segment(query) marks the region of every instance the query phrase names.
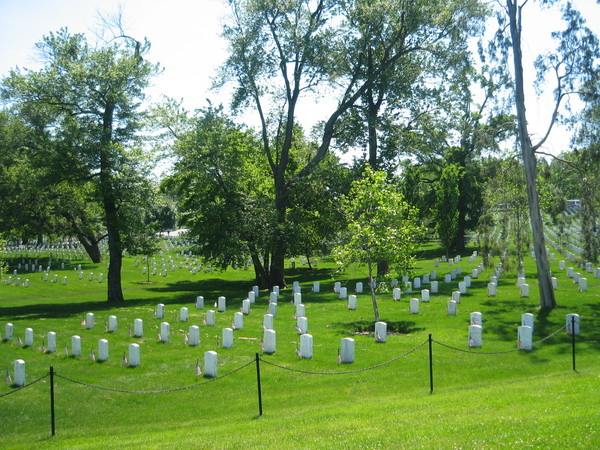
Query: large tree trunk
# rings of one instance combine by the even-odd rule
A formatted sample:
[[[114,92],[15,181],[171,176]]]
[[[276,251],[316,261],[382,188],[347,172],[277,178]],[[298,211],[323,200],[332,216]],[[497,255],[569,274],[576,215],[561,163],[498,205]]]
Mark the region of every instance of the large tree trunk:
[[[513,54],[515,86],[515,98],[518,122],[519,136],[525,172],[530,218],[536,257],[538,284],[540,295],[540,307],[545,308],[556,308],[556,302],[552,285],[548,259],[546,249],[543,225],[539,204],[538,194],[536,185],[537,175],[536,159],[528,132],[525,103],[523,73],[521,45],[521,35],[520,8],[515,0],[506,0],[509,17]]]
[[[271,264],[269,268],[269,289],[276,285],[283,289],[287,286],[284,273],[286,252],[287,248],[287,237],[286,233],[287,227],[287,217],[286,213],[288,197],[288,193],[284,178],[282,174],[276,174],[275,179],[275,201],[277,221],[271,257]]]
[[[269,289],[269,277],[264,265],[262,264],[258,255],[255,250],[251,250],[250,252],[253,265],[255,273],[256,282],[260,289]]]

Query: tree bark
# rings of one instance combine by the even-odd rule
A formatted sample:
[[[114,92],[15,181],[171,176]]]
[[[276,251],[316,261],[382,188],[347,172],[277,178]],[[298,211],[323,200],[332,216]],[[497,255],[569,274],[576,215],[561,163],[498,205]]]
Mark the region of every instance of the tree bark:
[[[538,192],[536,186],[537,174],[536,159],[528,132],[525,103],[521,42],[521,10],[516,0],[506,0],[509,15],[511,39],[513,53],[515,88],[515,100],[517,112],[519,137],[524,165],[530,217],[537,268],[537,274],[540,297],[540,308],[556,308],[556,302],[552,285],[548,259],[546,249],[543,224],[539,206]]]

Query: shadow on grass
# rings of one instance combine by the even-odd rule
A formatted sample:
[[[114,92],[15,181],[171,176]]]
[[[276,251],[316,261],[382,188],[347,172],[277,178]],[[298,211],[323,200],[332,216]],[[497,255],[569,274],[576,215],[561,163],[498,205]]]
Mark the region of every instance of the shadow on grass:
[[[334,323],[330,326],[339,330],[341,334],[353,335],[356,334],[373,334],[375,330],[375,323],[372,321],[363,320],[344,323]],[[408,334],[424,330],[426,328],[420,327],[415,327],[416,323],[412,321],[387,321],[387,334]]]

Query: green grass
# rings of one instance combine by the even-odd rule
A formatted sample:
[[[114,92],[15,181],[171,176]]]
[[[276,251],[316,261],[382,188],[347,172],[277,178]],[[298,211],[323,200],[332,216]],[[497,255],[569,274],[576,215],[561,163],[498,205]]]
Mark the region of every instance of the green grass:
[[[236,330],[233,349],[216,348],[218,335],[231,323],[253,283],[251,271],[204,272],[194,275],[181,268],[148,284],[131,259],[125,259],[123,275],[126,304],[116,308],[104,301],[106,284],[78,279],[72,265],[55,273],[70,277],[66,286],[43,281],[41,274],[30,274],[30,288],[0,285],[0,332],[3,338],[5,322],[14,323],[15,339],[0,342],[0,370],[12,372],[14,359],[25,359],[28,383],[45,376],[40,382],[0,398],[0,448],[134,448],[243,448],[254,447],[293,448],[403,447],[448,448],[498,447],[593,448],[600,447],[600,311],[600,281],[588,274],[588,291],[581,293],[558,267],[558,259],[551,264],[559,279],[558,308],[549,312],[539,311],[533,261],[527,260],[526,270],[532,296],[520,299],[514,272],[501,277],[497,297],[487,297],[488,269],[476,280],[459,305],[457,316],[446,316],[446,302],[462,277],[447,285],[442,276],[452,268],[444,262],[437,269],[440,289],[416,316],[409,313],[407,293],[396,303],[390,293],[378,295],[381,318],[400,332],[388,335],[387,344],[375,343],[373,334],[354,332],[372,323],[372,307],[368,293],[359,296],[357,311],[349,311],[333,292],[334,281],[342,281],[352,294],[356,280],[366,282],[366,273],[356,270],[343,275],[334,273],[325,261],[311,272],[305,267],[287,271],[288,283],[299,280],[315,347],[312,360],[300,360],[294,353],[300,337],[296,334],[291,289],[282,290],[276,320],[277,352],[261,359],[291,370],[260,362],[264,415],[258,416],[255,352],[260,352],[263,315],[267,307],[268,293],[263,291],[240,330]],[[581,315],[581,335],[577,337],[577,371],[572,371],[571,338],[561,331],[529,352],[487,354],[516,348],[516,330],[524,311],[536,315],[534,342],[563,327],[567,312]],[[430,333],[436,341],[467,351],[467,328],[472,310],[484,313],[483,348],[468,353],[433,344],[434,393],[430,393],[428,344],[389,364],[356,373],[329,375],[307,374],[299,371],[335,373],[365,369],[396,358],[426,342]],[[229,376],[188,389],[152,394],[136,394],[97,389],[68,381],[60,376],[91,385],[122,390],[170,390],[208,381],[195,375],[195,364],[208,349],[219,353],[219,377],[250,363]],[[228,298],[227,312],[217,314],[217,327],[202,325],[204,312],[194,309],[195,296],[203,294],[208,310],[220,294]],[[152,316],[157,303],[165,303],[172,334],[169,344],[157,342],[160,320]],[[356,340],[356,360],[352,365],[336,363],[341,338],[352,337]],[[141,343],[141,367],[121,367],[121,358],[131,342]],[[56,435],[50,436],[49,366],[55,369]],[[101,338],[110,340],[110,359],[100,364],[87,356]],[[433,269],[436,248],[425,248],[415,274],[421,275]],[[58,352],[44,355],[40,347],[48,330],[57,332]],[[199,347],[184,346],[184,333],[193,324],[202,328]],[[82,336],[82,357],[67,356],[64,352],[74,334]],[[130,338],[128,330],[137,317],[144,319],[144,338]],[[34,328],[35,344],[27,349],[17,344],[26,327]],[[96,313],[96,327],[89,331],[80,324],[87,311]],[[103,327],[111,313],[118,317],[118,331],[109,334]],[[189,323],[179,323],[174,319],[182,305],[190,309]],[[475,265],[465,257],[456,265],[467,275]],[[103,272],[107,266],[85,263],[84,271]],[[321,294],[310,293],[313,281],[321,281]],[[15,386],[0,384],[0,395],[10,393]]]

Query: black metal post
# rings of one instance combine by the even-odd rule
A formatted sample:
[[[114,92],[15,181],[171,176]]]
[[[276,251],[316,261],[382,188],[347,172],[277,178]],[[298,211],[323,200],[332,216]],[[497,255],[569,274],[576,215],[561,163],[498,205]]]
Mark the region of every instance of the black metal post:
[[[576,362],[575,341],[575,317],[573,314],[571,317],[571,325],[572,345],[572,357],[573,371],[576,371]]]
[[[53,437],[55,434],[55,412],[54,389],[54,370],[53,366],[50,366],[50,397],[51,419],[51,433]]]
[[[433,366],[432,345],[432,334],[429,334],[429,364],[430,384],[430,393],[433,393],[434,388],[433,385]]]
[[[260,373],[260,365],[259,361],[260,361],[259,353],[257,351],[256,356],[256,362],[257,378],[258,396],[259,410],[259,414],[261,417],[263,413],[262,404],[261,384]]]

